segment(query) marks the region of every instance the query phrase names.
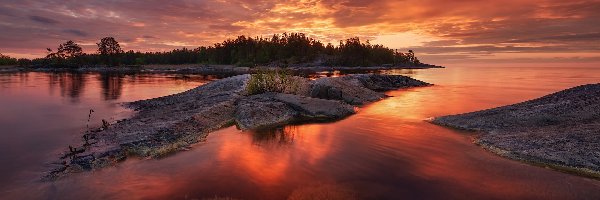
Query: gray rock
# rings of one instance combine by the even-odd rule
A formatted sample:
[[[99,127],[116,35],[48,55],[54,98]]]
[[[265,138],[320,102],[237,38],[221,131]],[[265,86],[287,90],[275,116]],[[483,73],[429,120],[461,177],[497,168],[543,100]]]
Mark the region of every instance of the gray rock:
[[[289,94],[283,94],[275,94],[274,98],[278,101],[286,103],[290,107],[295,110],[301,115],[299,120],[306,121],[314,121],[333,120],[342,118],[355,113],[354,107],[343,102],[338,101],[321,99]]]
[[[245,130],[264,127],[282,125],[291,122],[299,113],[295,110],[291,108],[285,103],[275,100],[273,93],[254,95],[241,100],[237,105],[235,116],[236,123],[240,129]]]
[[[349,76],[357,79],[362,83],[362,85],[367,88],[376,91],[385,91],[392,90],[400,88],[415,87],[426,86],[431,84],[425,82],[408,77],[404,76],[383,75],[379,74],[358,74],[354,75]]]
[[[96,158],[92,155],[87,155],[83,156],[79,156],[75,157],[71,160],[71,165],[75,165],[79,166],[84,170],[91,170],[92,168],[92,163],[95,159]]]
[[[85,149],[85,154],[93,155],[95,159],[89,162],[73,161],[66,171],[53,170],[42,179],[47,180],[53,180],[68,173],[83,170],[88,170],[113,165],[129,156],[150,157],[160,157],[180,150],[205,138],[208,133],[234,123],[235,103],[244,96],[242,94],[250,75],[240,75],[212,82],[202,86],[177,94],[152,99],[133,102],[127,105],[139,112],[131,118],[111,125],[106,129],[87,133],[87,137],[97,141],[91,145],[83,145],[76,149]]]
[[[386,96],[379,92],[400,88],[411,87],[428,86],[430,84],[404,76],[392,75],[366,74],[358,74],[339,77],[332,77],[322,78],[315,80],[309,93],[311,97],[317,98],[337,100],[341,100],[347,103],[355,105],[359,105],[380,100]]]
[[[431,122],[462,129],[481,131],[477,143],[502,155],[510,158],[545,164],[562,168],[567,167],[573,170],[600,175],[600,84],[591,84],[565,90],[536,99],[512,105],[464,114],[438,117]]]
[[[358,105],[379,100],[384,98],[386,96],[384,94],[369,89],[364,86],[359,80],[352,76],[344,76],[346,77],[325,78],[321,78],[314,81],[311,88],[311,97],[318,98],[334,100],[341,100],[349,104]]]
[[[276,126],[286,124],[300,122],[308,122],[327,121],[340,119],[354,113],[354,107],[340,101],[328,100],[314,98],[290,94],[274,93],[265,93],[248,97],[241,100],[237,105],[235,117],[238,127],[243,130],[253,129]]]

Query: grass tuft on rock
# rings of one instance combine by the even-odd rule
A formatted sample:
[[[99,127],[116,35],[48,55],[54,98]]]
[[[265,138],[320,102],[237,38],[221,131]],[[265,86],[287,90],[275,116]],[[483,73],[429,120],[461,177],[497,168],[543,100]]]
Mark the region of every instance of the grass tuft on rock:
[[[251,77],[247,84],[245,89],[247,95],[252,95],[264,93],[268,92],[287,93],[294,93],[298,90],[299,86],[299,81],[293,76],[289,70],[277,68],[275,69],[261,69],[256,73],[251,75]]]

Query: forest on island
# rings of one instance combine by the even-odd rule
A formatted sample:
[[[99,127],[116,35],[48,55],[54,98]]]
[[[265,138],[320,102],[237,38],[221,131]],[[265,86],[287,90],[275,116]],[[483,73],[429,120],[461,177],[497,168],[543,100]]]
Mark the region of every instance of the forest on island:
[[[161,52],[124,51],[116,40],[112,37],[102,38],[97,44],[95,53],[85,53],[80,45],[72,41],[68,41],[58,46],[55,50],[47,47],[47,56],[43,58],[29,59],[18,59],[0,54],[0,65],[14,65],[34,67],[73,67],[96,66],[128,66],[158,64],[217,64],[243,66],[255,66],[264,65],[287,66],[297,64],[305,64],[347,66],[405,65],[414,66],[422,64],[411,49],[407,52],[401,52],[379,45],[371,45],[369,41],[363,42],[357,37],[355,37],[340,41],[338,45],[326,44],[309,37],[302,33],[274,34],[271,38],[238,36],[234,39],[229,39],[211,46],[203,46],[192,49],[184,48]]]

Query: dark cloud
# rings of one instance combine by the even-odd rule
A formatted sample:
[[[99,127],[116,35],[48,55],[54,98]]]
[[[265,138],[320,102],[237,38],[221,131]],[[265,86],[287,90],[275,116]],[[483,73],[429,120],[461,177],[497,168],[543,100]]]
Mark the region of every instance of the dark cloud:
[[[36,22],[44,24],[58,24],[59,22],[59,21],[52,19],[40,16],[37,16],[33,15],[35,16],[31,16],[28,18]]]
[[[64,32],[67,33],[71,34],[71,35],[83,37],[87,36],[89,35],[85,32],[80,30],[72,29],[65,29]]]
[[[597,33],[581,33],[569,34],[561,35],[549,36],[538,38],[533,38],[517,39],[506,41],[509,43],[521,43],[542,42],[546,42],[550,41],[557,42],[563,42],[580,41],[584,42],[591,41],[600,41],[600,32],[595,32]]]
[[[7,8],[0,6],[0,15],[2,15],[12,17],[16,16],[16,11],[12,9]]]

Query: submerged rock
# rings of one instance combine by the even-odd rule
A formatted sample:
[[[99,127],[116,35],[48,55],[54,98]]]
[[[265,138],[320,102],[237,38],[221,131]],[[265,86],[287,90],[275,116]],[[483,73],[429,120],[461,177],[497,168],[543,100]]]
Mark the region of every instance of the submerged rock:
[[[327,121],[338,120],[354,113],[354,107],[348,104],[361,104],[381,99],[386,96],[369,88],[380,91],[403,87],[424,86],[429,84],[402,76],[376,75],[354,75],[337,78],[323,78],[313,81],[299,77],[293,77],[298,89],[291,94],[277,93],[266,93],[248,96],[245,87],[251,75],[240,75],[215,81],[182,93],[129,103],[128,106],[139,112],[133,117],[85,134],[85,143],[80,147],[75,147],[77,152],[70,151],[61,156],[62,160],[71,160],[50,170],[44,180],[53,180],[66,174],[110,166],[129,157],[161,157],[185,149],[190,145],[205,139],[208,133],[227,126],[236,125],[243,130],[284,125],[291,123]],[[327,94],[320,95],[322,88],[326,88]]]
[[[541,164],[545,164],[565,170],[574,171],[599,177],[600,173],[600,83],[575,87],[539,98],[512,105],[464,114],[438,117],[431,121],[438,124],[462,129],[480,131],[482,133],[475,142],[501,155],[511,158],[528,161]]]

